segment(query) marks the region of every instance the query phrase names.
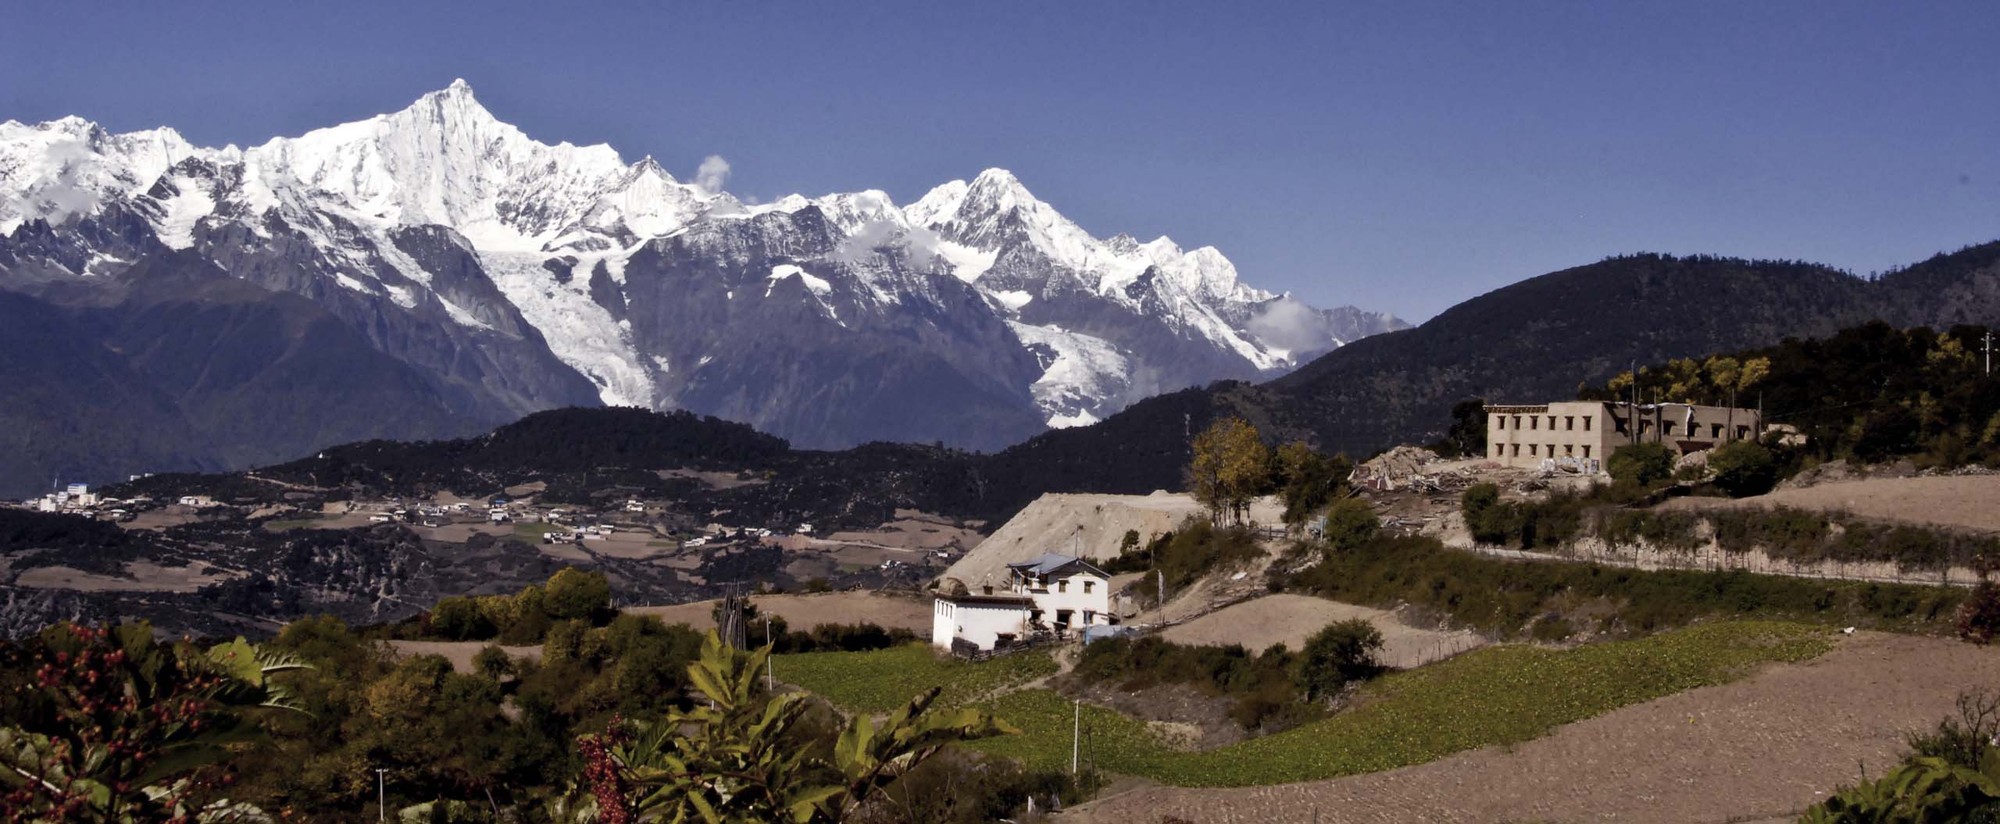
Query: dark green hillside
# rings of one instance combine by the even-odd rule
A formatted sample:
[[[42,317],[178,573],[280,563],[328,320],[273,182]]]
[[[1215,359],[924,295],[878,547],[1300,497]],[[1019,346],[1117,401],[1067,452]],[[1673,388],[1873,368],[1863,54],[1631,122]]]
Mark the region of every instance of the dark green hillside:
[[[1242,415],[1270,438],[1308,437],[1324,450],[1362,455],[1399,443],[1434,441],[1448,428],[1452,403],[1470,397],[1519,402],[1567,398],[1632,366],[1775,345],[1786,338],[1823,338],[1876,320],[1898,327],[1946,327],[2000,316],[2000,241],[1949,253],[1867,280],[1815,264],[1647,254],[1620,257],[1538,277],[1466,301],[1414,329],[1372,336],[1330,353],[1284,377],[1259,386],[1222,384],[1205,391],[1205,401],[1149,399],[1095,426],[1059,434],[1078,443],[1116,443],[1127,453],[1163,453],[1185,442],[1177,415],[1167,414],[1167,406]],[[1155,486],[1177,483],[1176,467],[1146,467]],[[1793,405],[1771,401],[1772,410]]]
[[[1429,441],[1443,432],[1452,402],[1469,397],[1519,402],[1567,398],[1584,382],[1597,382],[1639,363],[1767,344],[1789,336],[1824,335],[1877,317],[1869,282],[1814,264],[1634,255],[1540,276],[1467,301],[1415,329],[1357,341],[1267,385],[1276,418],[1315,435],[1323,446],[1363,453],[1401,441]]]

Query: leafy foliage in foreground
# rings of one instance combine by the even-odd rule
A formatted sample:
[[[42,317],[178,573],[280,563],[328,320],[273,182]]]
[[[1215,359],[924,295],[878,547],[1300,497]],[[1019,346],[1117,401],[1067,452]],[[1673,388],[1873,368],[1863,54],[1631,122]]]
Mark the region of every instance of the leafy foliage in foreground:
[[[1087,757],[1101,770],[1132,774],[1183,786],[1250,786],[1323,779],[1422,763],[1467,749],[1532,740],[1558,726],[1673,693],[1737,679],[1765,662],[1803,662],[1831,648],[1825,631],[1796,624],[1746,621],[1713,623],[1632,640],[1597,644],[1566,650],[1519,646],[1489,647],[1413,671],[1393,673],[1362,687],[1356,709],[1294,729],[1207,752],[1181,753],[1165,747],[1138,721],[1103,708],[1082,708]],[[1022,759],[1032,767],[1068,764],[1073,707],[1069,701],[1049,690],[1026,690],[1005,695],[991,705],[996,715],[1023,729],[1023,734],[968,745],[985,752]]]
[[[151,626],[141,623],[102,628],[58,624],[16,651],[8,669],[32,672],[32,681],[0,699],[7,720],[0,727],[0,793],[9,821],[76,820],[107,821],[194,821],[232,777],[215,767],[229,757],[228,745],[262,736],[258,714],[298,709],[283,686],[269,679],[276,674],[303,668],[296,660],[264,652],[240,639],[202,651],[190,644],[166,645],[154,642]]]
[[[759,684],[770,647],[744,654],[727,647],[712,630],[687,676],[706,701],[694,709],[672,713],[656,723],[638,726],[636,733],[615,722],[607,734],[584,738],[585,776],[600,822],[701,821],[713,823],[743,821],[835,822],[847,820],[902,775],[954,743],[1015,731],[977,708],[933,709],[940,687],[921,692],[877,726],[868,715],[855,716],[831,742],[796,733],[810,706],[806,693],[764,694]]]

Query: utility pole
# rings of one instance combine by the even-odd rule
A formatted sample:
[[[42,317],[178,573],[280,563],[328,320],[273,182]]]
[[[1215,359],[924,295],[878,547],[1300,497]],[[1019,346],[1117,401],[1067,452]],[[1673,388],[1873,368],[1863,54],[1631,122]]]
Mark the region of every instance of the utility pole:
[[[1072,777],[1079,773],[1080,752],[1080,700],[1073,703],[1073,737],[1072,760]]]
[[[385,774],[387,770],[384,768],[375,768],[378,778],[378,822],[385,821],[386,815]]]
[[[770,656],[766,654],[767,682],[767,692],[775,692],[773,664]],[[766,613],[765,618],[767,647],[772,647],[773,642],[771,616]]]
[[[1984,373],[1990,376],[1994,337],[1992,333],[1989,331],[1984,334],[1983,341],[1983,346],[1985,358],[1984,363]]]

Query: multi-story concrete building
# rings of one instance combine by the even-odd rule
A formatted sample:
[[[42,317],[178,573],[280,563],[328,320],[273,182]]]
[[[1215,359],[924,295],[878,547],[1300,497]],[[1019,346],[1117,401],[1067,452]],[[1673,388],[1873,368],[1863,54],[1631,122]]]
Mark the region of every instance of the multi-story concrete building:
[[[1487,416],[1487,458],[1512,466],[1536,467],[1547,461],[1601,462],[1618,448],[1638,443],[1665,443],[1678,454],[1692,453],[1738,440],[1755,440],[1764,430],[1759,410],[1674,403],[1635,405],[1623,402],[1576,401],[1526,405],[1489,404],[1484,408]]]

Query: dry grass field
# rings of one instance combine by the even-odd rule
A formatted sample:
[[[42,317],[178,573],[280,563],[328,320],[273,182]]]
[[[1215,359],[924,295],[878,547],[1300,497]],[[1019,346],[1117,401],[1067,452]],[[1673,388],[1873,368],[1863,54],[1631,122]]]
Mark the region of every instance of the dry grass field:
[[[1760,496],[1733,500],[1714,498],[1678,498],[1661,505],[1674,508],[1783,507],[1821,511],[1840,511],[1867,518],[1926,525],[2000,532],[2000,475],[1978,475],[1866,479],[1821,484],[1798,489],[1784,489]]]
[[[932,605],[930,600],[862,592],[752,596],[751,600],[760,612],[783,618],[793,630],[805,630],[821,624],[871,622],[888,629],[903,628],[928,638],[932,617]],[[713,612],[716,601],[710,600],[677,605],[628,607],[623,611],[656,616],[667,624],[684,623],[699,631],[714,627]]]
[[[1255,652],[1282,643],[1295,652],[1303,648],[1308,637],[1331,623],[1354,618],[1369,620],[1384,635],[1383,663],[1400,669],[1419,666],[1484,645],[1485,641],[1470,631],[1445,632],[1410,626],[1390,612],[1298,594],[1275,594],[1236,604],[1165,630],[1161,637],[1171,642],[1193,645],[1216,645],[1239,644]]]

